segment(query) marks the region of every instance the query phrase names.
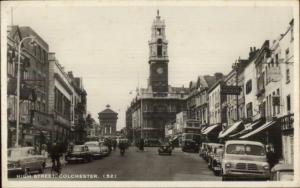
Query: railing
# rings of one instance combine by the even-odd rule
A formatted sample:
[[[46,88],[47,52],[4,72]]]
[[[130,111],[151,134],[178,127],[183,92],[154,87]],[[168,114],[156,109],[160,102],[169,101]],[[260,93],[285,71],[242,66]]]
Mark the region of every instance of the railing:
[[[290,130],[294,129],[294,114],[291,114],[284,116],[279,119],[279,121],[281,125],[281,130],[284,131]]]

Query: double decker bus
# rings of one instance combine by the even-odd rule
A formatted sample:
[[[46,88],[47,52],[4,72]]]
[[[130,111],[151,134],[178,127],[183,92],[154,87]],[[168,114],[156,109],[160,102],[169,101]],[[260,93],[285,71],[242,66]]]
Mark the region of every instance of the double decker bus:
[[[199,152],[199,147],[201,144],[201,129],[200,122],[197,120],[190,119],[185,121],[184,124],[182,131],[182,135],[180,141],[180,145],[182,149],[183,152],[190,151],[195,152]]]

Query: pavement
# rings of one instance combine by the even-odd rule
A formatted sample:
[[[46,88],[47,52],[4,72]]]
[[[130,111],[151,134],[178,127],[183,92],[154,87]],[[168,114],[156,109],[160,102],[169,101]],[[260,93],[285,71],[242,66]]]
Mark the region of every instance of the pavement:
[[[175,148],[171,156],[159,156],[157,150],[159,149],[155,147],[146,147],[144,152],[138,151],[135,147],[131,147],[126,151],[125,156],[121,156],[118,150],[114,151],[107,157],[87,163],[83,163],[67,164],[63,161],[65,165],[62,169],[63,180],[70,179],[74,180],[105,181],[171,181],[175,180],[180,181],[221,181],[221,177],[214,175],[212,171],[208,169],[206,162],[195,153],[184,153],[179,148]],[[86,179],[85,174],[93,177],[92,179]],[[50,169],[46,169],[44,173],[49,174]]]

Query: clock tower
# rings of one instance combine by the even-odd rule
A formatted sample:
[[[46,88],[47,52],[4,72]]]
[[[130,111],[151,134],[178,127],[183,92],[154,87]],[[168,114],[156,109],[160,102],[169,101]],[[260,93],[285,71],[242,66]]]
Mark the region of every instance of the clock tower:
[[[151,40],[147,43],[149,43],[149,52],[150,50],[149,59],[150,70],[149,83],[149,88],[151,88],[153,93],[154,92],[159,93],[164,93],[168,92],[168,62],[169,62],[167,50],[168,41],[166,40],[165,31],[165,24],[164,20],[162,20],[159,14],[159,11],[157,11],[157,15],[154,21],[153,22],[151,30]]]

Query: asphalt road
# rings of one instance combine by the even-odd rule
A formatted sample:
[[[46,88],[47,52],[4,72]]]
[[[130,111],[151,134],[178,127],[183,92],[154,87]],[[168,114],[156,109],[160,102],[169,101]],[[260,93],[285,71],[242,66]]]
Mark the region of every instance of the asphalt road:
[[[66,164],[62,170],[62,174],[63,180],[69,179],[84,180],[93,181],[91,180],[126,181],[171,181],[175,180],[180,181],[221,181],[221,177],[217,177],[207,167],[207,163],[195,153],[184,153],[178,148],[174,149],[171,156],[160,156],[157,152],[157,148],[153,147],[145,148],[145,152],[137,151],[137,148],[132,147],[126,151],[125,156],[120,156],[119,150],[113,151],[110,156],[87,163]],[[87,177],[78,177],[87,174],[93,178],[84,179]],[[49,174],[49,170],[45,170],[45,174]]]

